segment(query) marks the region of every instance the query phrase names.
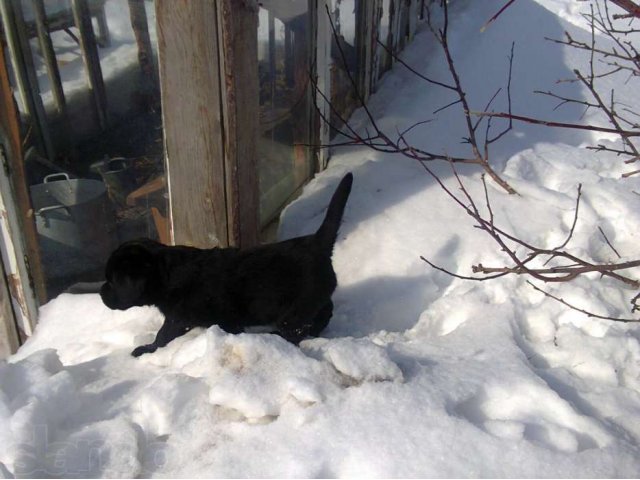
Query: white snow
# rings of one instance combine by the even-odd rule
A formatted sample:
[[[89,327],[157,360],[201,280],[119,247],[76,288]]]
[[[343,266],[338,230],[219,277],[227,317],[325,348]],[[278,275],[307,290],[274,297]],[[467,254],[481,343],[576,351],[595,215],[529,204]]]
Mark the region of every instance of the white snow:
[[[297,348],[270,334],[228,335],[216,327],[192,331],[152,354],[135,359],[128,355],[134,346],[150,341],[162,322],[161,314],[151,307],[120,312],[107,310],[96,295],[62,295],[42,307],[40,325],[18,353],[0,365],[0,476],[129,477],[635,477],[640,471],[640,326],[590,318],[536,292],[520,277],[506,277],[490,282],[469,282],[431,269],[419,256],[466,276],[474,264],[503,266],[508,260],[416,163],[404,158],[356,147],[336,150],[328,169],[316,177],[282,215],[281,239],[312,232],[320,222],[332,191],[346,170],[354,172],[354,185],[333,257],[339,285],[334,295],[335,314],[323,338],[306,340]],[[488,184],[497,225],[533,243],[550,248],[562,242],[571,228],[578,182],[584,185],[579,221],[569,247],[576,255],[600,262],[617,260],[597,229],[599,225],[625,260],[639,257],[638,240],[640,176],[619,179],[626,168],[619,157],[585,150],[585,145],[616,140],[599,134],[516,124],[513,132],[492,148],[492,164],[521,194],[510,197],[494,184]],[[583,112],[571,106],[554,111],[554,101],[533,93],[537,89],[586,96],[577,84],[554,84],[585,63],[584,55],[544,40],[544,36],[560,38],[565,28],[578,38],[591,35],[579,14],[588,5],[567,0],[519,0],[482,34],[479,28],[505,1],[456,1],[452,7],[451,46],[473,109],[481,110],[497,87],[505,84],[511,40],[516,42],[513,85],[514,113],[575,123]],[[453,100],[398,66],[384,78],[370,105],[379,122],[391,134],[419,120],[435,119],[410,135],[414,146],[455,155],[466,154],[460,111],[454,107],[435,117],[431,112]],[[622,284],[590,274],[567,284],[541,286],[586,309],[606,315],[629,316],[629,300],[637,293]],[[402,55],[421,72],[447,80],[441,54],[425,29]],[[610,85],[636,112],[640,110],[636,78]],[[463,182],[476,198],[484,198],[478,169],[460,169]],[[455,187],[448,165],[433,166],[449,185]],[[590,110],[581,121],[602,125],[606,121]],[[368,126],[363,112],[356,112],[353,123],[363,130]],[[502,96],[494,109],[506,108]]]

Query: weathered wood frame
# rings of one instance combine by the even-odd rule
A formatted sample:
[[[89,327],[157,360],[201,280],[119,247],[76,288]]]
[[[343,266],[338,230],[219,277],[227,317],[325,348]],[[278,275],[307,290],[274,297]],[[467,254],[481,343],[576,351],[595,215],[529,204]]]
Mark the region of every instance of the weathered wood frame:
[[[44,3],[44,0],[32,0],[32,4],[35,17],[35,22],[38,40],[51,82],[53,96],[57,109],[60,114],[66,114],[66,100],[64,92],[60,73],[54,50],[53,43],[49,31],[48,21]]]
[[[108,124],[107,101],[106,90],[102,73],[96,40],[92,25],[91,14],[86,0],[71,0],[72,10],[75,24],[78,29],[79,33],[80,46],[82,51],[82,57],[88,81],[88,86],[93,100],[92,104],[97,123],[102,130],[106,130]]]
[[[255,141],[258,137],[258,119],[257,24],[257,7],[243,0],[156,0],[156,14],[159,43],[159,60],[166,161],[173,243],[201,247],[226,246],[249,246],[257,243],[258,203]]]
[[[222,0],[218,3],[218,27],[222,37],[220,44],[221,69],[223,81],[222,99],[223,123],[225,135],[225,155],[228,238],[228,244],[240,247],[249,247],[257,244],[259,235],[259,200],[257,162],[257,142],[259,127],[259,91],[257,39],[258,19],[258,9],[249,2],[238,0]]]
[[[376,1],[361,1],[358,9],[356,21],[360,28],[358,34],[359,38],[356,42],[359,52],[358,58],[359,62],[358,70],[360,73],[358,80],[358,89],[362,98],[366,102],[371,93],[371,83],[370,78],[374,73],[372,70],[372,61],[375,43],[375,39],[373,31]]]
[[[7,276],[2,259],[0,257],[0,360],[1,360],[16,352],[20,344],[20,339],[13,309],[12,301],[7,281]]]
[[[11,305],[11,317],[4,320],[6,331],[12,332],[11,323],[18,326],[20,331],[16,329],[21,341],[23,336],[31,334],[37,319],[37,305],[46,299],[44,276],[41,268],[36,229],[24,170],[22,145],[17,111],[9,83],[8,70],[4,55],[4,51],[0,48],[0,167],[0,182],[2,233],[1,243],[3,270],[2,275],[7,287]],[[8,340],[9,345],[15,345],[15,338]]]

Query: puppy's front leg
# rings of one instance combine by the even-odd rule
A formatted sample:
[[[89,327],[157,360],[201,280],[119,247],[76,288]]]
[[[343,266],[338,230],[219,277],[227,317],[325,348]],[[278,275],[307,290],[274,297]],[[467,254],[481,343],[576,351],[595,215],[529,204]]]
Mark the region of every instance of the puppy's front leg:
[[[171,340],[184,334],[191,329],[182,324],[173,322],[166,318],[164,323],[158,332],[153,343],[138,347],[132,351],[131,355],[137,357],[146,353],[151,353],[161,347],[163,347],[168,344]]]

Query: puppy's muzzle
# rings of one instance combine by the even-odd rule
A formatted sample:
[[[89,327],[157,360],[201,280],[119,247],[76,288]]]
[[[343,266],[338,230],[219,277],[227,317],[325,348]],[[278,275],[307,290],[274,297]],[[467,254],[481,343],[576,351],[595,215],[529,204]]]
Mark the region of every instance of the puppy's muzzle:
[[[101,298],[104,304],[109,308],[113,310],[125,310],[130,307],[126,305],[121,300],[120,302],[115,292],[109,283],[105,283],[101,288],[100,293]]]

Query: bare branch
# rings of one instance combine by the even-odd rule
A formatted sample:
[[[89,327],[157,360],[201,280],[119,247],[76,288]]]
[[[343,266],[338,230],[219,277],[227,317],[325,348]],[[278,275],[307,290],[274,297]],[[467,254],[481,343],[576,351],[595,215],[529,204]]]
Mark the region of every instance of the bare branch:
[[[507,274],[505,273],[491,276],[477,277],[466,276],[455,273],[448,270],[433,263],[422,256],[420,256],[421,260],[422,260],[433,268],[447,274],[447,275],[464,280],[483,281],[494,279],[505,276]]]
[[[446,61],[457,93],[465,115],[465,119],[468,135],[468,143],[470,144],[473,154],[488,175],[499,185],[510,194],[518,193],[503,179],[496,172],[490,165],[488,161],[480,152],[476,135],[476,130],[469,114],[470,110],[466,94],[464,90],[452,56],[449,47],[447,35],[448,27],[448,9],[447,2],[443,2],[442,6],[444,13],[444,25],[442,29],[437,32],[433,25],[429,22],[429,26],[444,52]],[[513,44],[512,47],[510,65],[513,59]]]
[[[559,250],[565,248],[571,239],[572,237],[577,223],[579,212],[580,201],[582,193],[582,184],[578,184],[578,189],[576,201],[576,205],[574,211],[574,215],[573,222],[567,237],[563,243],[559,246],[552,250]]]
[[[640,6],[630,0],[611,0],[611,2],[615,4],[627,12],[631,16],[638,18],[640,18]],[[617,17],[620,18],[624,18],[627,16]]]
[[[613,251],[617,256],[619,259],[622,258],[620,254],[618,252],[613,246],[604,232],[600,226],[598,226],[598,229],[604,238],[604,239],[607,244]]]
[[[455,90],[455,87],[439,81],[434,80],[420,73],[408,64],[398,56],[382,42],[376,37],[376,42],[385,49],[385,50],[395,61],[399,63],[415,75],[427,82],[434,85],[439,86],[443,88],[451,90]]]
[[[504,112],[483,112],[469,111],[470,115],[485,117],[493,117],[510,119],[523,122],[551,127],[565,128],[582,130],[595,131],[617,134],[624,137],[636,137],[640,136],[640,131],[633,131],[621,130],[598,126],[575,124],[538,119],[520,115],[511,114]]]
[[[510,0],[502,7],[501,7],[499,11],[494,15],[482,26],[480,31],[482,32],[492,23],[508,8],[516,1],[514,0]]]
[[[554,295],[538,287],[531,282],[527,281],[528,284],[537,291],[543,294],[548,297],[553,299],[568,307],[573,310],[577,311],[586,315],[589,317],[626,323],[631,323],[640,322],[640,319],[626,318],[619,318],[608,316],[601,315],[590,312],[575,306],[567,302],[561,298]]]
[[[563,276],[546,277],[538,279],[548,282],[564,282],[573,279],[582,274],[595,272],[599,273],[610,272],[638,267],[640,266],[640,259],[619,264],[584,265],[571,265],[537,269],[518,266],[516,267],[486,267],[481,264],[472,267],[473,273],[485,273],[489,274],[498,273],[511,273],[520,275],[525,274],[530,275],[534,273],[540,276],[548,274],[559,275]],[[632,286],[636,286],[640,289],[640,282],[636,281],[632,281]]]

